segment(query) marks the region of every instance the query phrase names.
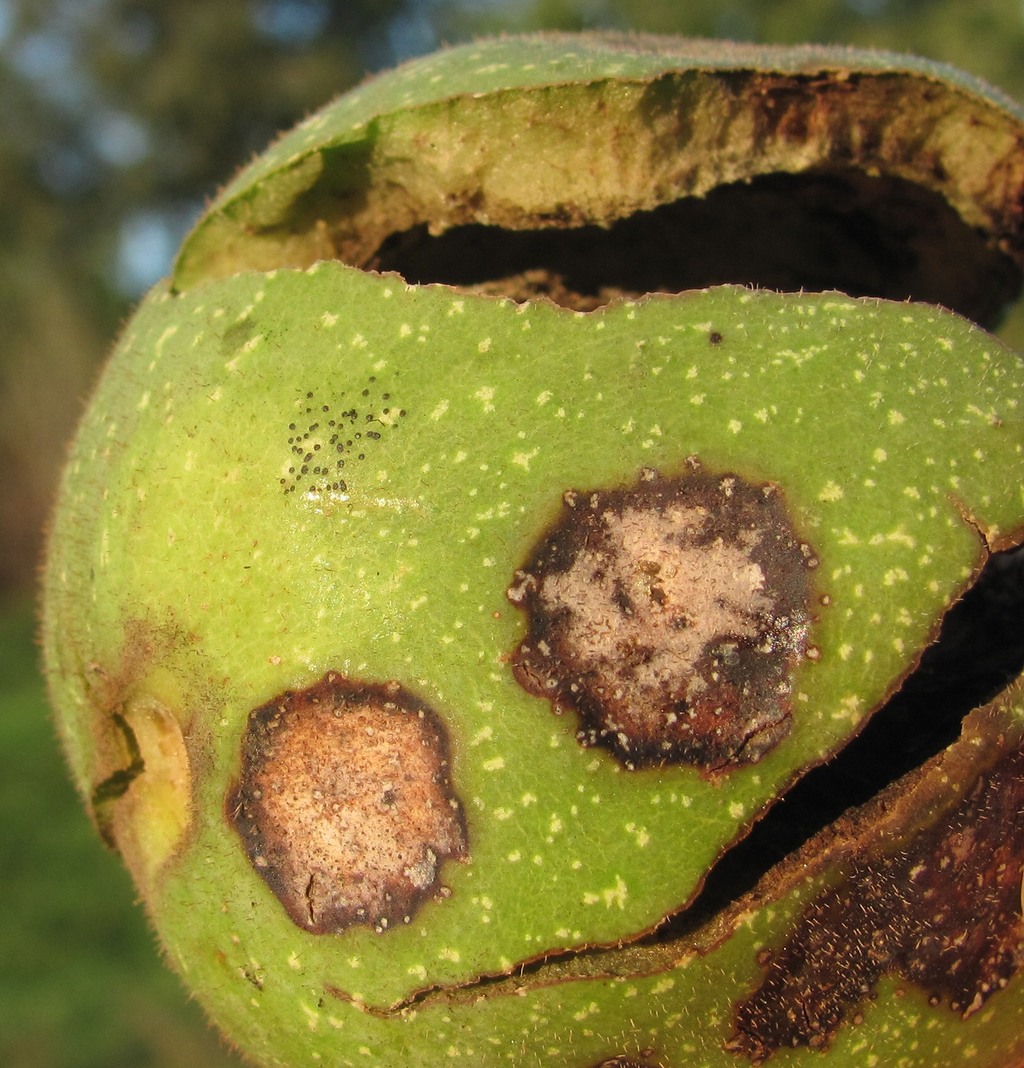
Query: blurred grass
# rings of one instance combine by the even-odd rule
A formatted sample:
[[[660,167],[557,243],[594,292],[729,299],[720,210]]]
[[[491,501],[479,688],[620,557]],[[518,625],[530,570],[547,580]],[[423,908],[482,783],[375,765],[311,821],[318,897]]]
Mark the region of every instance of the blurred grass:
[[[39,675],[33,606],[23,603],[0,612],[0,1067],[11,1068],[228,1068],[242,1063],[227,1052],[162,961],[125,869],[100,843],[68,778]]]

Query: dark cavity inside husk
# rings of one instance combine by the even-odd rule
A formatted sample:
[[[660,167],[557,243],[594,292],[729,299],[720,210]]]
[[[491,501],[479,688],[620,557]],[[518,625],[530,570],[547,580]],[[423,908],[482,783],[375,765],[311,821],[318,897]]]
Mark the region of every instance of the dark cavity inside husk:
[[[427,223],[390,235],[365,266],[398,273],[412,284],[440,283],[522,301],[540,296],[576,310],[592,310],[618,299],[634,299],[648,293],[672,293],[731,283],[787,292],[842,291],[850,296],[919,301],[947,307],[986,327],[994,327],[1020,292],[1020,271],[1012,258],[989,245],[982,233],[966,224],[939,194],[896,176],[872,177],[856,170],[824,169],[797,174],[769,174],[716,188],[704,197],[691,196],[603,225],[515,230],[492,225],[466,224],[433,236]]]

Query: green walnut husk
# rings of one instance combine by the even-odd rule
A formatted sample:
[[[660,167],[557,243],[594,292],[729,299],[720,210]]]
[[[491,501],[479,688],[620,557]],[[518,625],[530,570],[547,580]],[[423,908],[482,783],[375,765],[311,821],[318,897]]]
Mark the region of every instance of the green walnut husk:
[[[733,1066],[753,1063],[1005,1066],[1024,1058],[1024,926],[1021,919],[1024,696],[1019,679],[965,702],[950,737],[935,741],[944,677],[911,702],[925,651],[987,564],[1024,540],[1024,365],[987,331],[1021,284],[1024,115],[984,86],[939,65],[885,54],[599,37],[510,38],[449,50],[367,83],[290,132],[223,191],[125,329],[74,442],[53,520],[45,576],[44,648],[50,688],[72,772],[101,832],[130,867],[170,962],[230,1041],[257,1065],[382,1064]],[[928,740],[921,754],[860,797],[829,766],[866,772],[874,758],[853,755],[880,723],[883,752]],[[797,808],[810,827],[790,841],[786,813]]]

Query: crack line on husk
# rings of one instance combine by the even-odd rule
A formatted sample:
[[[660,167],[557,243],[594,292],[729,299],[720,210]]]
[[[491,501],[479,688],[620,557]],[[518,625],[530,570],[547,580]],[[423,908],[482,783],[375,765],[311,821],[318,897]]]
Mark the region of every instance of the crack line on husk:
[[[971,523],[983,546],[982,562],[971,584],[944,613],[938,635],[891,695],[867,718],[861,731],[830,759],[806,770],[716,858],[687,904],[632,938],[601,944],[583,944],[525,959],[500,972],[479,974],[463,982],[425,987],[386,1007],[373,1006],[329,983],[325,993],[384,1019],[426,1006],[481,996],[483,992],[516,994],[563,982],[585,979],[633,979],[668,971],[687,958],[707,953],[730,935],[729,920],[743,913],[744,903],[769,874],[777,871],[817,835],[835,825],[844,813],[868,804],[885,790],[950,749],[958,739],[967,714],[992,702],[1024,672],[1024,628],[1008,628],[1004,622],[1024,607],[1024,545],[993,552],[979,524]],[[908,723],[920,725],[922,709],[934,709],[925,732],[907,730]],[[910,734],[915,744],[901,747],[893,742]]]

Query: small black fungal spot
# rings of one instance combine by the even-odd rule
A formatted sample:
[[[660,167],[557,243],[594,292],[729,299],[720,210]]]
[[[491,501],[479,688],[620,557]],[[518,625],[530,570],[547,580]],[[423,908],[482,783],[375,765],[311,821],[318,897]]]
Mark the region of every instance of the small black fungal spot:
[[[708,336],[709,343],[716,347],[723,342],[723,335],[718,331],[711,331]]]
[[[351,406],[336,417],[323,422],[312,420],[305,431],[298,433],[295,422],[287,424],[291,433],[286,443],[302,465],[297,472],[295,467],[287,468],[286,477],[278,480],[285,493],[292,493],[303,475],[313,476],[304,490],[308,500],[327,493],[347,492],[347,484],[334,477],[349,461],[361,461],[367,459],[366,444],[358,454],[351,452],[356,442],[373,443],[383,441],[387,433],[395,424],[394,410],[387,406],[378,406],[373,402],[374,389],[365,386],[360,393],[371,401],[363,412]],[[311,414],[315,411],[326,413],[332,411],[332,403],[306,404],[306,400],[316,402],[316,390],[305,390],[295,409]],[[377,429],[370,431],[353,431],[352,436],[343,440],[339,429],[347,423],[351,426],[364,423],[377,424]],[[334,453],[333,463],[326,463],[321,456],[317,465],[310,470],[309,464],[329,447]],[[338,398],[345,396],[343,391],[335,394],[334,408],[339,408]],[[380,403],[392,394],[380,394]],[[372,375],[366,380],[372,384],[375,380]],[[404,416],[406,410],[401,410],[397,415]]]

